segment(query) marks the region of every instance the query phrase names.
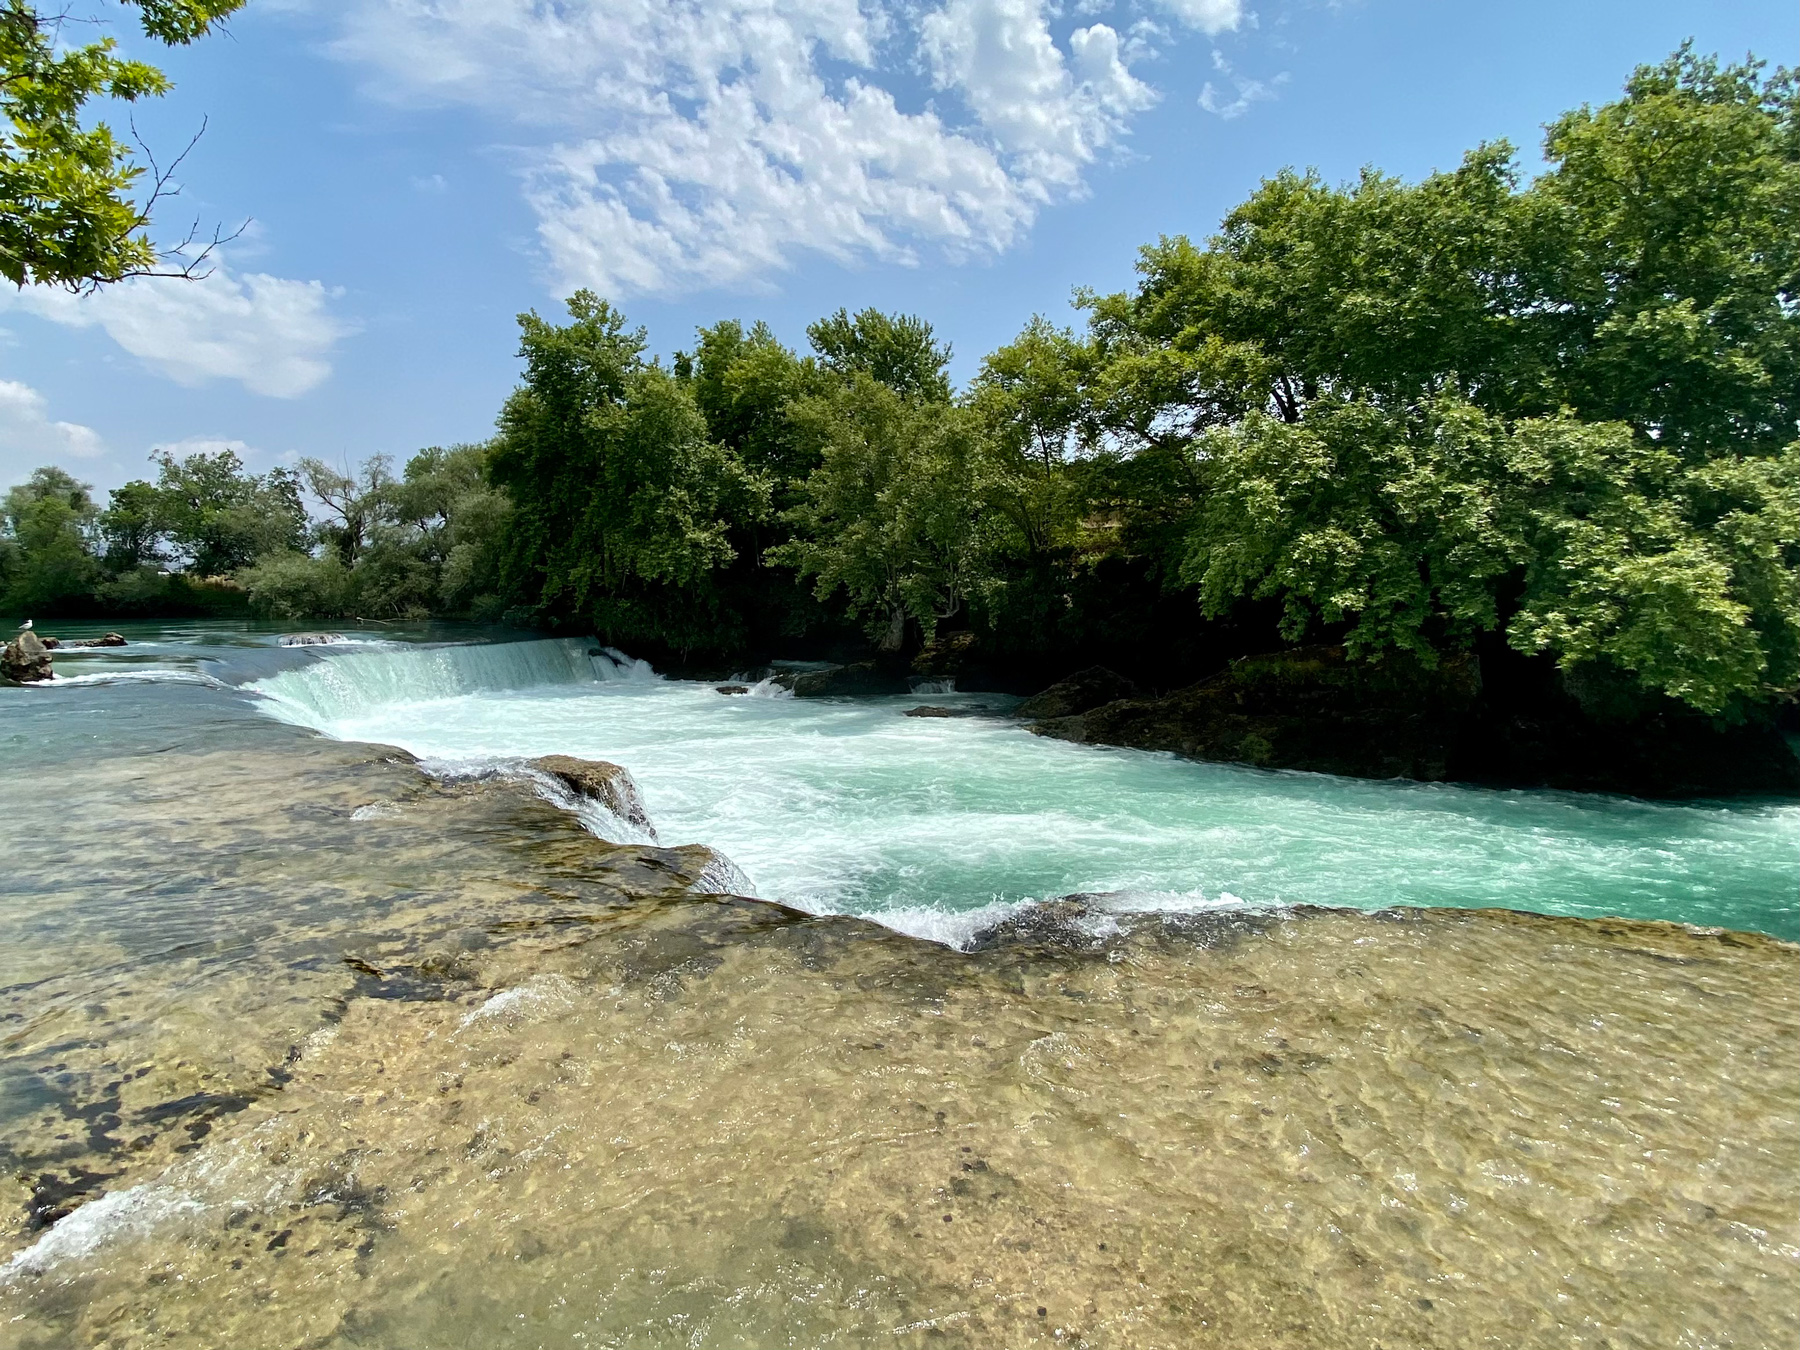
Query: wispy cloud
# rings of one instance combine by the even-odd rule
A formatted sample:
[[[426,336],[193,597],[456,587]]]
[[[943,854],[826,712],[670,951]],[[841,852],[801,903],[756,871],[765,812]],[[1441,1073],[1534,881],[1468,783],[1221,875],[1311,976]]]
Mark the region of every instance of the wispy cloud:
[[[42,463],[94,459],[106,450],[100,435],[89,426],[51,418],[46,397],[23,382],[0,380],[0,462],[8,473],[7,482]]]
[[[1288,74],[1283,72],[1266,81],[1236,75],[1232,67],[1220,52],[1214,50],[1213,66],[1229,83],[1232,92],[1224,92],[1211,81],[1205,82],[1198,100],[1201,109],[1228,121],[1243,115],[1254,103],[1276,99],[1280,87],[1289,80]]]
[[[355,328],[331,312],[333,293],[318,281],[291,280],[261,273],[235,273],[221,260],[208,278],[194,281],[139,277],[82,297],[44,287],[0,292],[0,308],[15,307],[76,329],[98,326],[145,365],[182,385],[195,386],[217,379],[236,380],[253,393],[289,399],[308,392],[329,377],[331,349]]]

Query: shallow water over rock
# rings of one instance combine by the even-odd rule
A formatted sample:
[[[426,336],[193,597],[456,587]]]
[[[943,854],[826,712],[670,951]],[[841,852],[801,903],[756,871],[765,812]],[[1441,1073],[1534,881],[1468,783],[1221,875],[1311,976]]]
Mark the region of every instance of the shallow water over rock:
[[[0,809],[17,829],[0,892],[0,1344],[11,1346],[1268,1346],[1770,1346],[1800,1335],[1800,950],[1764,936],[1458,909],[1124,914],[1106,897],[1005,914],[965,953],[866,922],[707,893],[719,872],[706,849],[607,844],[522,777],[433,778],[395,749],[325,740],[267,719],[233,692],[197,683],[21,692],[5,735],[40,767],[0,783]]]

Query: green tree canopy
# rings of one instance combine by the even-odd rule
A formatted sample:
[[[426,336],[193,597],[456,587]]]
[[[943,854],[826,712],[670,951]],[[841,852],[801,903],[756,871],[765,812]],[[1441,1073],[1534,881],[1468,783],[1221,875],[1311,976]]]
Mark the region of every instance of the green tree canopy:
[[[928,322],[912,315],[888,315],[869,307],[853,316],[843,309],[808,326],[807,335],[823,366],[842,377],[865,374],[905,396],[941,401],[951,397],[947,369],[951,354],[950,346],[938,343]]]
[[[567,302],[571,322],[559,326],[531,313],[520,316],[525,378],[502,412],[489,473],[514,499],[510,573],[521,592],[543,610],[583,615],[617,640],[649,638],[683,647],[711,645],[718,635],[714,574],[736,556],[729,539],[731,519],[759,516],[767,507],[767,483],[711,438],[689,383],[643,358],[644,336],[606,302],[583,290]]]
[[[981,583],[983,544],[978,486],[981,447],[977,420],[964,408],[905,397],[887,384],[859,371],[840,388],[796,403],[792,416],[822,448],[820,465],[805,481],[800,502],[785,515],[797,536],[769,554],[813,580],[821,601],[841,592],[850,614],[863,619],[886,651],[900,648],[909,617],[919,622],[928,637],[938,623],[957,614]]]
[[[161,256],[147,233],[155,200],[169,188],[167,170],[152,175],[145,192],[145,168],[104,122],[84,124],[83,111],[96,96],[131,102],[165,93],[171,84],[155,66],[118,56],[116,39],[108,37],[76,47],[63,43],[71,17],[64,11],[43,12],[29,0],[0,0],[0,274],[17,286],[50,285],[81,289],[156,270]],[[246,0],[124,0],[137,14],[146,36],[171,46],[195,41]],[[172,263],[171,270],[187,273],[194,259]]]
[[[1281,602],[1290,640],[1323,626],[1368,658],[1399,649],[1430,659],[1497,628],[1522,652],[1549,652],[1565,667],[1603,668],[1707,712],[1729,711],[1800,681],[1792,652],[1800,611],[1794,468],[1800,420],[1800,132],[1793,75],[1701,59],[1685,48],[1664,64],[1636,71],[1618,102],[1565,115],[1547,130],[1547,171],[1521,189],[1509,146],[1481,146],[1456,170],[1410,185],[1371,171],[1343,190],[1290,171],[1266,182],[1205,247],[1170,238],[1143,252],[1136,292],[1088,299],[1097,362],[1090,395],[1104,432],[1129,454],[1115,475],[1138,533],[1180,556],[1168,575],[1198,585],[1205,612],[1220,616],[1245,597]]]
[[[91,549],[98,510],[91,496],[91,488],[57,467],[36,469],[27,482],[10,489],[0,507],[0,601],[8,611],[26,613],[63,607],[87,597],[100,574]]]

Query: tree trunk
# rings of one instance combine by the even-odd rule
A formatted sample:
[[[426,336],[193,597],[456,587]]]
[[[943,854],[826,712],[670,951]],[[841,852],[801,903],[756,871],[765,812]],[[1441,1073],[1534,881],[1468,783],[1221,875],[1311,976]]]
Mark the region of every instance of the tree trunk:
[[[907,614],[903,606],[896,605],[892,611],[888,628],[879,645],[881,652],[897,652],[902,649],[905,637]]]

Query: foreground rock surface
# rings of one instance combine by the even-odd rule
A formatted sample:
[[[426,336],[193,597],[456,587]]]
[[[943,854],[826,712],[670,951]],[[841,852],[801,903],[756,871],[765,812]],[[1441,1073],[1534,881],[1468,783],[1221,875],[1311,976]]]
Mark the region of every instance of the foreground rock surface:
[[[552,755],[530,760],[528,766],[553,777],[575,794],[595,800],[616,816],[655,839],[655,831],[639,789],[628,770],[612,762],[588,760],[564,755]]]
[[[0,676],[18,683],[30,683],[53,679],[53,658],[50,650],[34,632],[28,630],[19,634],[0,651]]]
[[[1036,734],[1077,742],[1171,751],[1196,758],[1375,778],[1398,777],[1443,781],[1464,719],[1480,691],[1472,661],[1447,662],[1434,673],[1403,663],[1375,667],[1346,661],[1341,648],[1317,647],[1241,660],[1214,678],[1159,698],[1120,700],[1076,715],[1046,718],[1030,726]]]

